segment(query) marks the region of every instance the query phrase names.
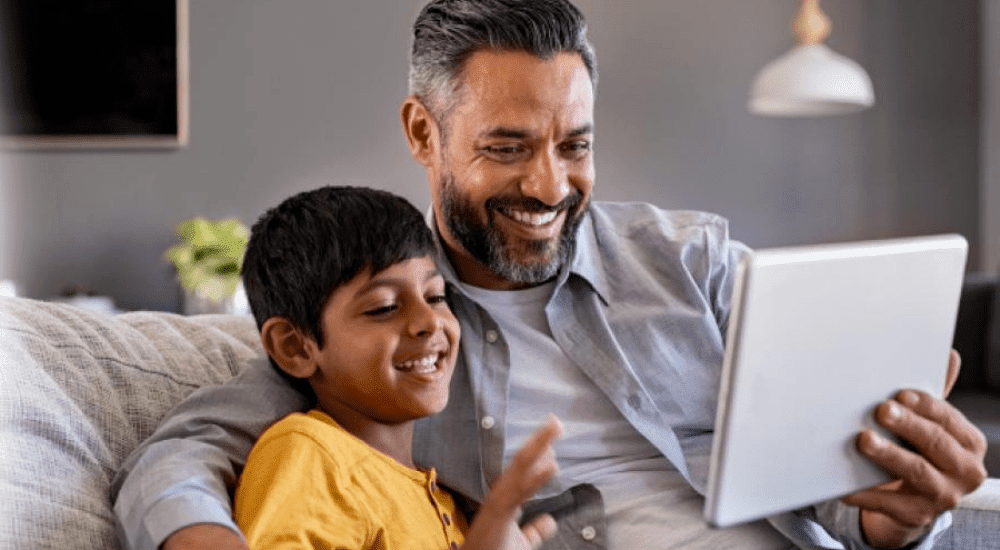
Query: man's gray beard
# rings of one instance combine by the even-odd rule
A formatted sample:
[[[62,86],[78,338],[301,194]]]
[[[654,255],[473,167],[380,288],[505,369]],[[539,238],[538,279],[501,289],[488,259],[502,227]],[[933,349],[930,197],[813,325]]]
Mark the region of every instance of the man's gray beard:
[[[576,231],[587,207],[578,195],[569,200],[570,206],[561,232],[555,243],[544,240],[527,242],[527,248],[530,253],[548,256],[548,261],[529,263],[520,263],[510,256],[506,236],[492,223],[492,217],[498,214],[491,208],[486,208],[488,221],[485,225],[479,222],[474,206],[458,192],[454,176],[449,174],[443,177],[439,187],[442,191],[442,212],[447,229],[474,258],[484,264],[495,274],[513,283],[531,285],[541,284],[555,277],[562,266],[570,261],[575,247]]]

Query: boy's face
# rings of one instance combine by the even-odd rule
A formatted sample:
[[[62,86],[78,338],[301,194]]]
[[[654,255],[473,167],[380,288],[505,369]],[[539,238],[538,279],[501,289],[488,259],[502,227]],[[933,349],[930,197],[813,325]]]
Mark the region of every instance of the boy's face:
[[[374,275],[364,272],[335,290],[322,311],[323,349],[319,351],[317,370],[310,382],[323,409],[336,417],[363,417],[381,424],[393,424],[421,418],[441,411],[447,403],[449,383],[457,355],[460,331],[458,322],[445,301],[445,284],[429,256],[396,263]]]

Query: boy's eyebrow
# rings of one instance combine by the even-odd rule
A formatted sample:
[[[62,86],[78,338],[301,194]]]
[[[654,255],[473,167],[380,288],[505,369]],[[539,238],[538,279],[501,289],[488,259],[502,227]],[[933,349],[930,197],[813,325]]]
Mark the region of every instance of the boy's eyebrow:
[[[374,279],[372,280],[358,291],[358,294],[363,294],[380,287],[391,286],[400,286],[406,283],[406,279],[396,278],[384,278],[380,279]],[[425,283],[437,277],[443,277],[439,270],[435,269],[428,272],[423,281]]]

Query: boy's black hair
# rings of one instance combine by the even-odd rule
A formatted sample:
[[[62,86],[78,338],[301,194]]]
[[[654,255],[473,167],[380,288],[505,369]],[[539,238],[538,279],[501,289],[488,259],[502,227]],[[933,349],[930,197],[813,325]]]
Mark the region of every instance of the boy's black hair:
[[[335,290],[367,269],[373,274],[404,260],[433,255],[435,251],[433,234],[419,211],[407,200],[389,192],[362,187],[328,186],[294,195],[263,214],[253,227],[242,266],[242,277],[249,303],[259,329],[267,319],[277,316],[285,318],[314,339],[319,347],[324,346],[321,316],[328,299]]]

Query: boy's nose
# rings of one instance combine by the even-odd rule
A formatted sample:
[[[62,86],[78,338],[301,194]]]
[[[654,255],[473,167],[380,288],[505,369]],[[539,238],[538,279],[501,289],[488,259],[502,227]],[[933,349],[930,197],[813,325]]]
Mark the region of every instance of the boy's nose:
[[[410,323],[410,331],[414,336],[423,337],[429,336],[435,333],[441,329],[443,321],[438,313],[427,304],[417,306]]]

